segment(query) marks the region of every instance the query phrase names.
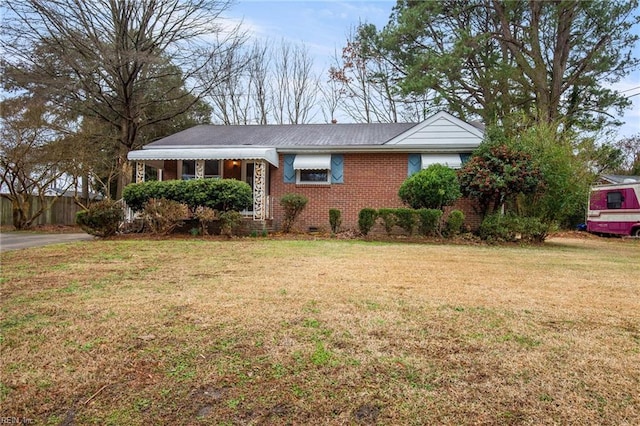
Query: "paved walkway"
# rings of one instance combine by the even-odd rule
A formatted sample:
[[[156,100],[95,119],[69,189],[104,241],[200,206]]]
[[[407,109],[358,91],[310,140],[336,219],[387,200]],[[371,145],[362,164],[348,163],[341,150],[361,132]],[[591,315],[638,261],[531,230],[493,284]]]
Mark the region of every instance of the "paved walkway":
[[[4,233],[0,233],[0,251],[6,251],[61,243],[88,240],[96,238],[85,233],[63,233],[39,234],[20,232],[8,232]]]

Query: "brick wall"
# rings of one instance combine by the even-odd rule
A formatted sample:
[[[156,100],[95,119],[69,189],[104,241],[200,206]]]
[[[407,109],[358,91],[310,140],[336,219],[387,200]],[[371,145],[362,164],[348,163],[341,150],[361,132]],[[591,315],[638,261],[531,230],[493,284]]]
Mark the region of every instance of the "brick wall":
[[[312,228],[329,230],[329,208],[335,208],[342,211],[342,229],[357,229],[358,215],[362,208],[387,208],[404,207],[397,194],[400,186],[407,178],[408,164],[408,153],[353,153],[344,155],[344,183],[327,185],[301,185],[293,183],[283,183],[283,156],[280,155],[281,168],[271,168],[270,193],[274,200],[273,212],[275,229],[280,229],[282,221],[283,212],[279,202],[280,197],[287,193],[295,193],[305,195],[310,201],[293,227],[305,232]],[[453,208],[461,208],[469,219],[468,224],[475,229],[480,220],[475,218],[469,200],[460,200]]]

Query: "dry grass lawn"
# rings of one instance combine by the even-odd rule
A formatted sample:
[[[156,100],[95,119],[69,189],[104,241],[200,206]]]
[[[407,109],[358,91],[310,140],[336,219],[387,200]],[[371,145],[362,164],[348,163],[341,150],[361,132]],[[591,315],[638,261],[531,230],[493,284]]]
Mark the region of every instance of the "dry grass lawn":
[[[380,243],[330,240],[296,241],[245,239],[226,241],[188,239],[159,241],[123,240],[95,241],[2,253],[0,414],[53,425],[252,424],[640,424],[640,239],[552,239],[542,246],[505,247]]]

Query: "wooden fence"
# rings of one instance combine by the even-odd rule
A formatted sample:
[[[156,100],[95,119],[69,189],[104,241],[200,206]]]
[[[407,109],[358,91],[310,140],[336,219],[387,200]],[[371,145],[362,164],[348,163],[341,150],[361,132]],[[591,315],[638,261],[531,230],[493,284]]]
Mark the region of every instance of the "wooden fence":
[[[75,220],[76,212],[82,209],[74,203],[73,198],[69,197],[60,197],[51,208],[47,210],[34,221],[33,225],[75,225]],[[13,225],[12,210],[12,205],[10,201],[4,198],[0,198],[0,224],[5,225]],[[31,212],[36,211],[40,205],[40,200],[36,197],[31,197]],[[55,197],[45,197],[47,204]]]

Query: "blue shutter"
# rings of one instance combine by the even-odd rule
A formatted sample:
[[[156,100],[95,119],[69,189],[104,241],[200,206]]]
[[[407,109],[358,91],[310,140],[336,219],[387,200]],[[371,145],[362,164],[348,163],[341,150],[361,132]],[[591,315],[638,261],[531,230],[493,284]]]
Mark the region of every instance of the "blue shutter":
[[[344,169],[343,162],[344,164],[344,159],[342,154],[335,154],[331,156],[331,183],[344,183],[343,169]]]
[[[296,175],[295,170],[293,166],[295,158],[295,155],[291,154],[285,154],[284,157],[284,162],[283,173],[284,183],[296,183]]]
[[[408,176],[410,176],[415,173],[421,170],[422,162],[422,155],[420,154],[409,154],[408,157]]]
[[[466,162],[468,162],[471,156],[471,154],[467,153],[460,153],[459,156],[460,156],[461,164],[464,166]]]

